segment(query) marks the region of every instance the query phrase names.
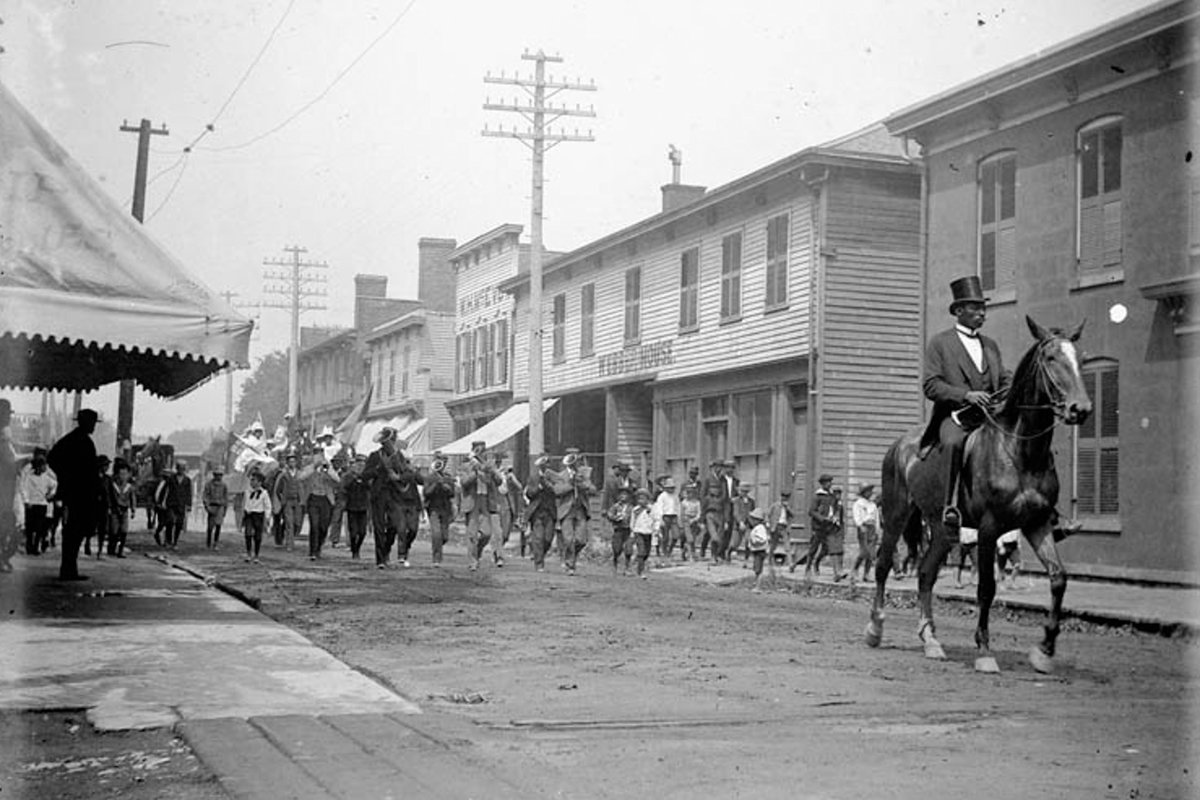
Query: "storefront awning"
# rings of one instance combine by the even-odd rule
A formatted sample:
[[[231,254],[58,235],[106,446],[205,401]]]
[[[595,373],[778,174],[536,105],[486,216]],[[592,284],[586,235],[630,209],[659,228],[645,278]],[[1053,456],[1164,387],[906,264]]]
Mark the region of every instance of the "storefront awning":
[[[518,403],[511,406],[495,418],[477,430],[439,449],[446,455],[468,455],[471,451],[471,443],[475,441],[483,441],[489,449],[497,446],[511,438],[529,425],[529,403]],[[548,410],[558,402],[558,398],[548,398],[543,401],[543,411]]]
[[[11,94],[0,84],[0,250],[0,386],[87,391],[121,379],[133,379],[154,395],[173,397],[185,393],[219,370],[247,365],[251,324],[168,253],[81,168]]]

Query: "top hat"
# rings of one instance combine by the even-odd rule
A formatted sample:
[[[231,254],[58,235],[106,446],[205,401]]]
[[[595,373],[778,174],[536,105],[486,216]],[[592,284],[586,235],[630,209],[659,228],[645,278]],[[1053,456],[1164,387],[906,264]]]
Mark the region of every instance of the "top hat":
[[[986,304],[988,299],[984,296],[980,278],[975,275],[969,275],[952,281],[950,286],[953,297],[949,310],[951,314],[956,314],[959,305],[972,302]]]

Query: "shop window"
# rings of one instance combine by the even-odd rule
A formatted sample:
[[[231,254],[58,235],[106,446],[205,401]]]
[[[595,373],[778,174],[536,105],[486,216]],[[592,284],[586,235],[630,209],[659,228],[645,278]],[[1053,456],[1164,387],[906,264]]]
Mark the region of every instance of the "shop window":
[[[1078,183],[1077,206],[1077,255],[1080,271],[1086,271],[1120,267],[1122,259],[1122,163],[1123,135],[1121,118],[1109,117],[1093,123],[1080,130],[1077,145],[1077,169]]]
[[[721,303],[720,314],[721,321],[729,321],[739,318],[741,314],[741,272],[742,250],[742,232],[737,232],[724,237],[722,241]]]
[[[640,338],[641,267],[634,267],[625,272],[624,340],[627,344],[636,343]]]
[[[682,252],[680,260],[680,292],[679,327],[681,331],[695,330],[698,326],[699,270],[699,248],[692,248]]]
[[[595,284],[585,284],[580,291],[580,357],[587,357],[593,355],[594,351],[595,298]]]
[[[667,458],[671,459],[692,457],[696,451],[699,422],[698,405],[695,400],[664,404],[667,433],[666,440]]]
[[[734,395],[735,438],[734,443],[734,452],[740,455],[768,452],[771,444],[771,391],[766,390]]]
[[[552,324],[552,362],[557,363],[562,363],[566,360],[565,351],[566,305],[566,294],[558,294],[553,297]]]
[[[980,163],[978,174],[979,193],[978,270],[983,288],[990,291],[999,288],[1009,288],[1015,284],[1016,259],[1016,229],[1015,206],[1016,180],[1016,154],[1011,151],[990,157]]]
[[[1084,365],[1082,371],[1084,385],[1093,403],[1093,413],[1077,428],[1076,437],[1076,490],[1080,515],[1115,515],[1119,513],[1119,374],[1117,362],[1109,360],[1098,360]]]

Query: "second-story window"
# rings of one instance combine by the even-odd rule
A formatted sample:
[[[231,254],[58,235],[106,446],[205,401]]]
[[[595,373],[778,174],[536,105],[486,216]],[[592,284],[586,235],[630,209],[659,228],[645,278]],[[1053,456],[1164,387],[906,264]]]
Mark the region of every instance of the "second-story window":
[[[495,355],[493,377],[493,384],[506,385],[508,381],[508,356],[509,352],[508,331],[508,319],[499,319],[493,325],[494,351]]]
[[[724,237],[722,241],[721,304],[720,316],[722,320],[737,319],[741,314],[741,270],[742,248],[742,232],[737,232]]]
[[[402,362],[401,385],[401,394],[407,396],[410,391],[411,346],[406,344],[403,351]]]
[[[692,248],[682,252],[680,260],[680,302],[679,325],[681,331],[693,330],[698,327],[699,267],[699,248]]]
[[[1008,152],[984,160],[979,167],[979,187],[978,268],[982,285],[985,290],[1013,287],[1015,281],[1016,261],[1016,221],[1015,217],[1016,153]]]
[[[475,329],[476,378],[476,386],[480,388],[486,388],[490,383],[491,339],[489,326],[484,325]]]
[[[788,303],[788,276],[788,215],[782,214],[769,219],[767,223],[766,297],[766,309],[782,307]]]
[[[556,294],[553,299],[552,324],[552,359],[554,363],[560,363],[565,361],[566,294]]]
[[[640,310],[641,288],[641,267],[635,267],[626,271],[625,278],[624,327],[624,339],[626,343],[636,342],[640,337]]]
[[[466,392],[471,390],[472,352],[472,344],[471,333],[460,333],[456,338],[456,361],[458,365],[456,388],[457,392]]]
[[[581,287],[580,294],[580,357],[590,357],[594,352],[595,293],[595,283],[590,283]]]
[[[1078,136],[1077,157],[1078,187],[1078,221],[1077,254],[1080,271],[1119,267],[1122,261],[1122,197],[1121,193],[1123,136],[1121,119],[1109,117],[1082,128]]]
[[[389,350],[388,359],[388,399],[394,398],[396,393],[396,357],[395,350]]]

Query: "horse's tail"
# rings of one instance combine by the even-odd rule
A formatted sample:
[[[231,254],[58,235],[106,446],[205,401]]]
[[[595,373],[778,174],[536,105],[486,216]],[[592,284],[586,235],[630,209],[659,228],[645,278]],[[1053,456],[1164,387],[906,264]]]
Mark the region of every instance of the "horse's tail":
[[[910,452],[916,445],[913,435],[905,435],[894,441],[885,454],[882,464],[881,486],[882,492],[882,519],[885,532],[891,532],[896,538],[903,537],[910,552],[918,552],[922,537],[921,518],[909,490],[907,468]]]

